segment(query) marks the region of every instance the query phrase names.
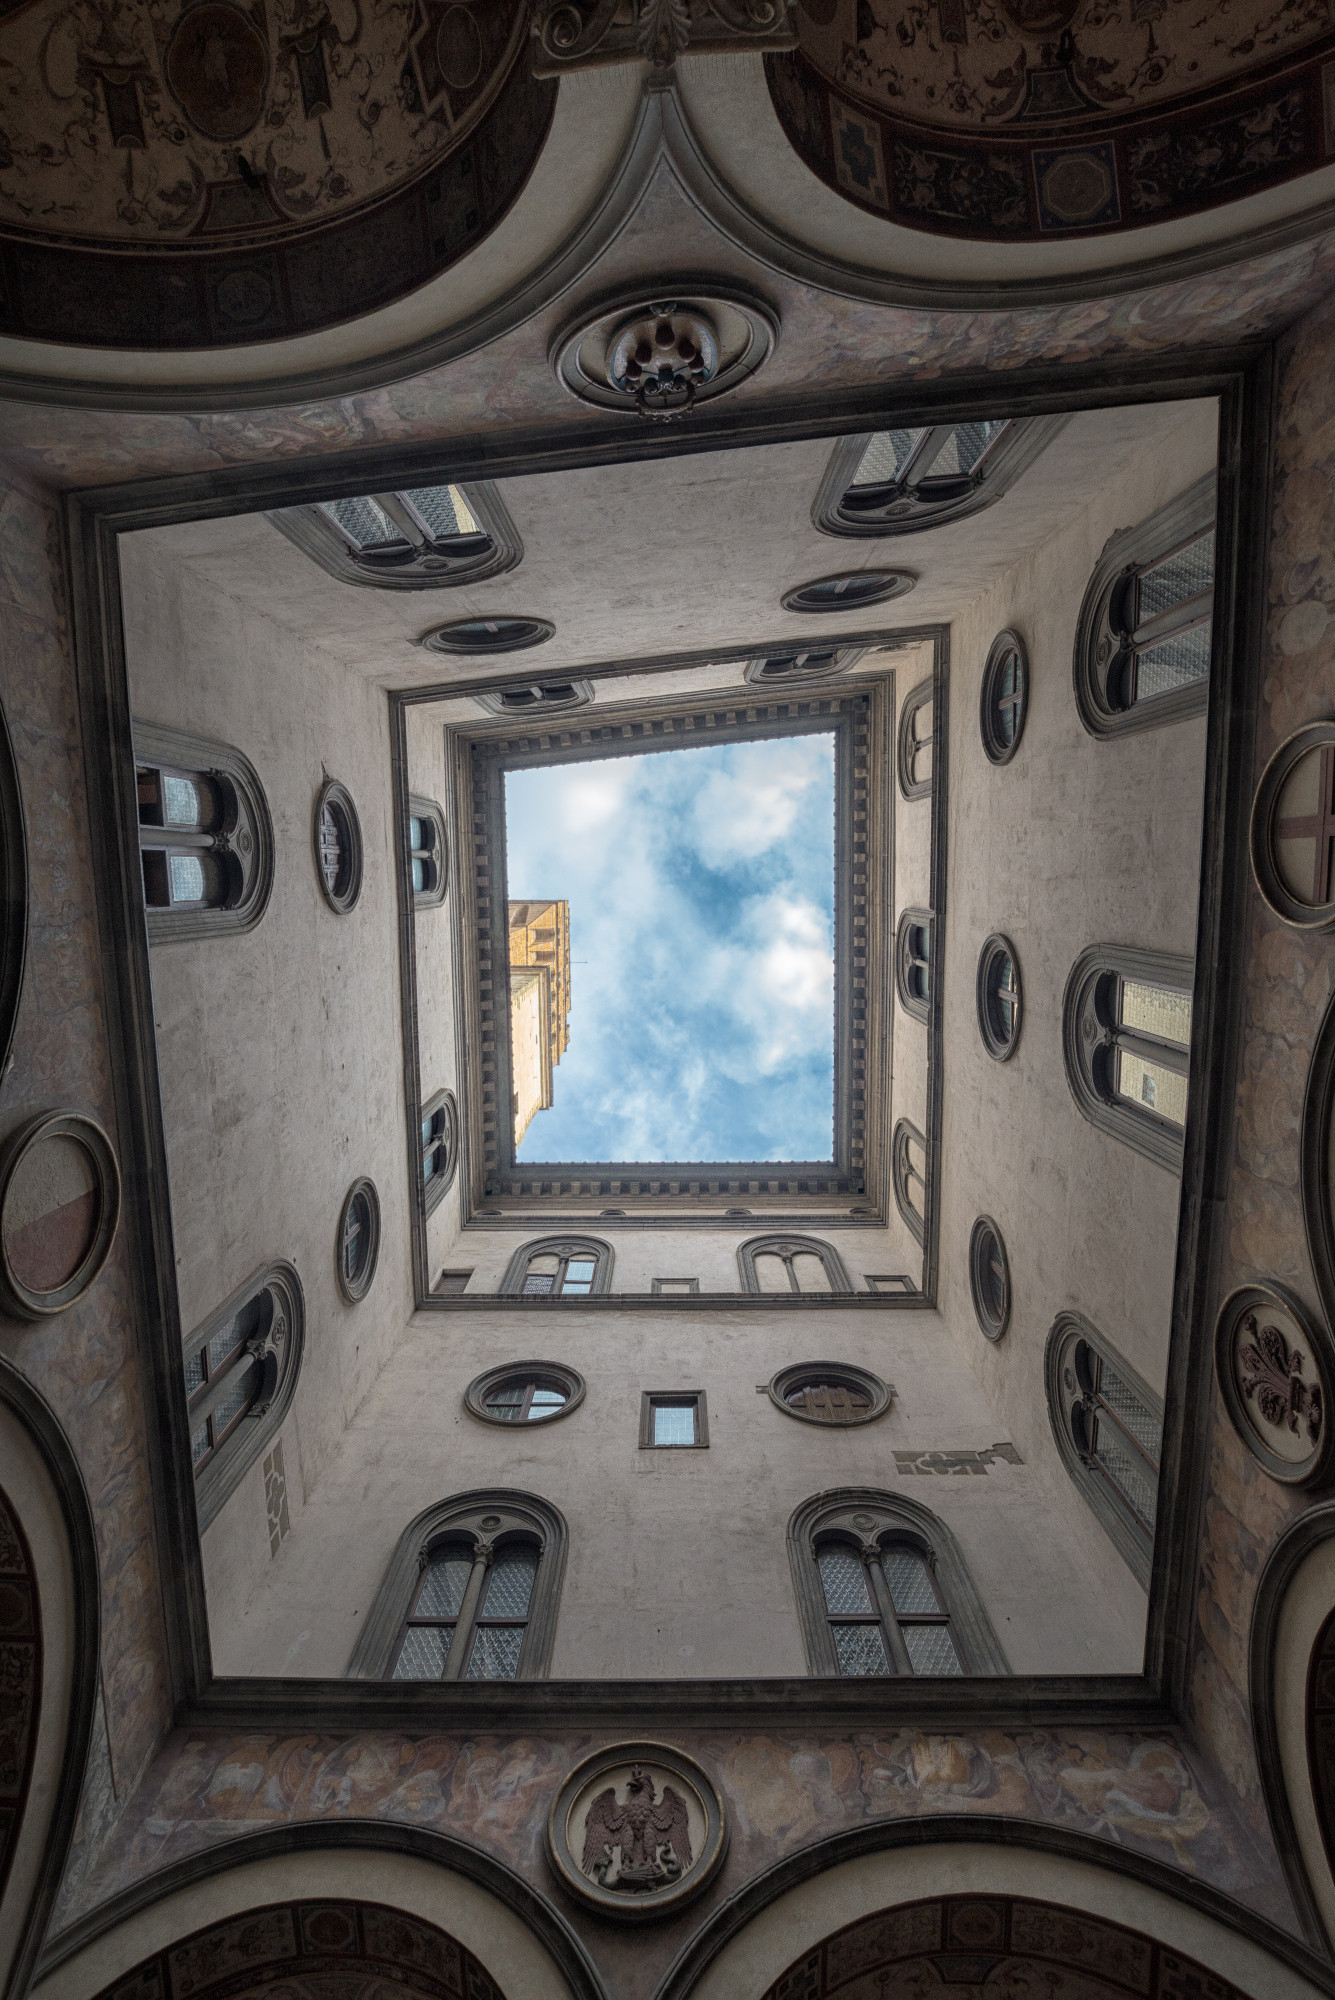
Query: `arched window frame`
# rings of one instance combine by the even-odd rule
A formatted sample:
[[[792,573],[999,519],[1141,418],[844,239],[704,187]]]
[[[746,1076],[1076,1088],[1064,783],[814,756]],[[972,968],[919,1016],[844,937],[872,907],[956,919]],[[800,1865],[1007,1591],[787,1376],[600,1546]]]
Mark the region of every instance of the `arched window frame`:
[[[881,1564],[883,1553],[895,1544],[912,1549],[927,1561],[964,1676],[1003,1676],[1012,1671],[950,1527],[919,1502],[872,1489],[852,1488],[815,1495],[795,1510],[788,1527],[788,1549],[809,1674],[822,1677],[841,1677],[817,1556],[820,1547],[835,1542],[856,1551],[866,1568],[875,1621],[881,1628],[891,1672],[908,1676],[912,1671],[899,1629],[907,1614],[896,1614]]]
[[[143,889],[148,936],[151,944],[244,933],[257,926],[265,912],[273,885],[274,839],[270,813],[259,776],[245,755],[234,746],[136,721],[133,725],[141,861],[150,854],[162,854],[167,870],[172,852],[204,854],[217,863],[226,885],[222,899],[213,903],[185,902],[175,905],[150,905]],[[155,809],[144,795],[145,778],[152,773],[210,783],[219,795],[219,825],[173,828],[144,817]]]
[[[1208,705],[1210,675],[1169,692],[1123,706],[1109,690],[1110,677],[1123,671],[1134,652],[1212,619],[1214,586],[1137,629],[1135,604],[1139,579],[1155,566],[1214,527],[1216,516],[1216,476],[1212,471],[1136,527],[1115,533],[1105,546],[1088,583],[1078,618],[1073,657],[1074,692],[1082,724],[1092,736],[1104,738],[1155,727],[1203,713]]]
[[[847,672],[865,655],[866,647],[840,647],[827,645],[787,647],[749,659],[743,672],[746,683],[770,686],[830,680]]]
[[[823,1297],[852,1291],[854,1287],[843,1261],[833,1246],[815,1237],[776,1233],[750,1239],[738,1246],[737,1253],[742,1289],[746,1293],[782,1300],[786,1295],[780,1292],[762,1292],[756,1267],[756,1258],[761,1255],[779,1256],[788,1265],[792,1297]],[[814,1255],[822,1261],[830,1286],[830,1293],[801,1292],[795,1284],[791,1260],[798,1255]]]
[[[593,683],[583,678],[535,678],[477,692],[475,698],[483,708],[492,713],[507,716],[539,716],[586,706],[592,703],[594,696]]]
[[[550,1303],[564,1298],[567,1303],[578,1303],[589,1296],[605,1294],[610,1291],[614,1257],[612,1247],[601,1239],[580,1235],[554,1235],[529,1241],[516,1250],[507,1267],[500,1289],[501,1295],[539,1297]],[[594,1271],[589,1292],[571,1296],[554,1289],[547,1293],[525,1293],[524,1287],[532,1260],[541,1256],[554,1256],[562,1261],[560,1270],[555,1274],[559,1282],[564,1279],[566,1266],[572,1259],[593,1257]]]
[[[446,899],[449,875],[449,855],[443,810],[437,802],[422,796],[411,795],[404,827],[405,864],[414,911],[440,906]],[[429,843],[421,847],[414,845],[413,821],[420,823],[424,837],[429,834]],[[413,867],[420,859],[424,864],[424,884],[419,890],[413,881]]]
[[[931,911],[920,908],[907,908],[901,912],[897,926],[895,948],[895,976],[898,998],[905,1012],[918,1021],[928,1023],[931,1015],[934,944],[934,917]]]
[[[420,1114],[420,1167],[419,1190],[424,1216],[432,1213],[454,1181],[459,1159],[459,1118],[454,1092],[442,1088],[422,1106]]]
[[[930,1157],[927,1141],[919,1129],[906,1119],[900,1119],[895,1126],[892,1139],[892,1185],[899,1214],[920,1246],[925,1242],[928,1193],[930,1178]],[[910,1144],[916,1145],[923,1154],[924,1166],[921,1174],[913,1167],[908,1150]],[[921,1214],[912,1203],[912,1187],[915,1183],[921,1188],[923,1206]]]
[[[1146,1451],[1143,1437],[1137,1444],[1124,1424],[1115,1423],[1102,1393],[1105,1369],[1115,1372],[1127,1397],[1140,1406],[1138,1420],[1142,1430],[1162,1432],[1163,1403],[1111,1343],[1082,1314],[1072,1311],[1060,1314],[1050,1331],[1045,1349],[1044,1376],[1049,1419],[1060,1456],[1074,1482],[1143,1588],[1149,1587],[1154,1541],[1153,1525],[1143,1521],[1098,1453],[1098,1423],[1113,1421],[1117,1445],[1144,1467],[1157,1488],[1159,1453]],[[1078,1351],[1083,1347],[1099,1364],[1091,1371]]]
[[[907,802],[929,797],[933,788],[935,720],[935,678],[930,676],[906,694],[901,707],[897,731],[896,770],[901,795]],[[924,734],[920,728],[918,719],[924,709],[932,709],[931,728]],[[919,768],[923,758],[927,761],[925,775]]]
[[[215,1383],[219,1390],[236,1367],[251,1359],[260,1363],[261,1373],[256,1396],[219,1445],[199,1467],[194,1480],[199,1531],[205,1531],[245,1475],[281,1429],[291,1405],[301,1366],[304,1345],[305,1305],[301,1280],[292,1264],[279,1259],[258,1269],[183,1340],[182,1361],[185,1368],[256,1298],[267,1294],[265,1313],[259,1328]],[[209,1393],[199,1397],[187,1416],[191,1436],[217,1398],[213,1381],[204,1383]]]
[[[401,1536],[349,1661],[347,1678],[383,1681],[391,1679],[418,1585],[435,1549],[447,1541],[470,1543],[474,1567],[456,1623],[460,1633],[456,1671],[448,1679],[466,1678],[466,1666],[487,1573],[496,1555],[508,1545],[537,1543],[539,1557],[515,1679],[544,1679],[549,1669],[566,1561],[568,1530],[564,1517],[554,1505],[539,1496],[508,1489],[481,1489],[458,1494],[425,1510],[410,1523]]]
[[[386,545],[361,545],[328,509],[338,503],[311,504],[271,511],[266,517],[283,535],[339,581],[390,590],[425,590],[475,583],[513,569],[522,560],[523,543],[495,484],[483,480],[460,486],[438,480],[430,486],[349,497],[371,499],[399,532],[399,541]],[[477,531],[439,536],[411,495],[437,490],[444,485],[460,497],[477,524]]]
[[[996,502],[1059,434],[1069,419],[1063,416],[1008,420],[988,444],[969,473],[943,475],[932,468],[960,425],[953,423],[905,428],[898,434],[914,440],[893,478],[858,488],[855,482],[866,453],[877,438],[894,436],[893,432],[861,433],[842,439],[834,450],[813,504],[812,517],[818,531],[840,537],[878,537],[908,534],[971,516]]]
[[[1076,961],[1069,976],[1063,1001],[1062,1042],[1067,1081],[1078,1108],[1092,1123],[1171,1172],[1181,1173],[1186,1129],[1118,1094],[1111,1079],[1118,1051],[1141,1056],[1185,1077],[1189,1072],[1190,1046],[1162,1042],[1121,1025],[1119,1016],[1122,982],[1143,983],[1192,996],[1194,980],[1193,960],[1184,956],[1106,944],[1089,947]]]

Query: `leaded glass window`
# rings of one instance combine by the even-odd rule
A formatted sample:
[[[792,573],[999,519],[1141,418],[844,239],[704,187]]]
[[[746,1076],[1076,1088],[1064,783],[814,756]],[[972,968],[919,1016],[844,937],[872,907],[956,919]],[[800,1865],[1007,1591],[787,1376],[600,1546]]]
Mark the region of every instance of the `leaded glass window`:
[[[391,1678],[417,1680],[509,1680],[518,1676],[542,1550],[527,1542],[506,1541],[497,1550],[463,1535],[443,1539],[430,1548],[402,1628]]]
[[[834,1656],[841,1677],[895,1674],[958,1675],[964,1672],[951,1630],[949,1613],[939,1592],[929,1558],[922,1548],[891,1540],[877,1550],[865,1550],[834,1541],[818,1546],[816,1561]]]
[[[1068,982],[1063,1012],[1063,1047],[1070,1086],[1085,1115],[1167,1166],[1180,1167],[1188,1108],[1192,1002],[1189,961],[1111,946],[1093,948],[1079,959]]]
[[[257,1401],[264,1371],[253,1349],[260,1341],[272,1307],[267,1293],[261,1292],[249,1300],[203,1343],[186,1352],[185,1377],[191,1432],[191,1461],[196,1470],[203,1468]]]
[[[1076,1313],[1062,1314],[1050,1334],[1045,1361],[1045,1378],[1052,1425],[1067,1468],[1141,1583],[1148,1585],[1155,1528],[1163,1407],[1149,1387],[1101,1333]]]
[[[145,904],[151,911],[222,909],[241,891],[243,872],[240,858],[231,866],[231,843],[225,836],[230,806],[235,817],[232,789],[224,778],[200,771],[188,772],[142,763],[137,768],[137,794],[141,860]]]
[[[815,501],[814,517],[820,530],[833,535],[880,536],[909,533],[970,515],[998,500],[1063,427],[1065,417],[1020,419],[999,418],[957,423],[898,427],[844,438],[835,448]]]
[[[444,822],[440,808],[428,800],[412,799],[408,823],[408,842],[411,885],[416,907],[430,906],[442,902],[446,889],[446,860]]]
[[[753,1292],[781,1294],[839,1293],[851,1290],[851,1281],[833,1246],[814,1238],[774,1236],[754,1239],[739,1246],[739,1258],[745,1290]]]

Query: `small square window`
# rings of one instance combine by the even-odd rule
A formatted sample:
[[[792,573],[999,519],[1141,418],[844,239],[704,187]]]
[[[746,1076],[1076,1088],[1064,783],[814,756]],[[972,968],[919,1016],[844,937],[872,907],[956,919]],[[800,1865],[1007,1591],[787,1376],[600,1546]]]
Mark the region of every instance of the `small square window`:
[[[641,1406],[640,1449],[707,1448],[708,1436],[705,1398],[704,1391],[643,1392]]]
[[[432,1288],[435,1295],[451,1295],[464,1293],[473,1274],[470,1270],[442,1270]]]
[[[658,1295],[691,1295],[700,1293],[699,1279],[694,1277],[685,1278],[673,1277],[656,1277],[651,1280],[651,1293]]]
[[[877,1274],[867,1276],[866,1281],[869,1291],[905,1295],[916,1293],[917,1288],[912,1278],[901,1274]]]

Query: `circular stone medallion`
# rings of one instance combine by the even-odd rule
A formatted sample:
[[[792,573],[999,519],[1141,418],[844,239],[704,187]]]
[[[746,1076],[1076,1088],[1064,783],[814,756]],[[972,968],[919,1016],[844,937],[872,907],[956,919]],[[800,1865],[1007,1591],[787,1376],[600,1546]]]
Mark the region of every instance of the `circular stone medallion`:
[[[91,1286],[107,1258],[118,1222],[120,1199],[119,1173],[110,1144],[99,1126],[76,1112],[42,1114],[11,1136],[0,1153],[0,1305],[20,1318],[37,1319],[65,1310]]]
[[[1252,869],[1265,901],[1283,921],[1297,928],[1313,931],[1335,927],[1335,870],[1331,866],[1332,836],[1335,831],[1335,721],[1322,721],[1306,725],[1280,745],[1269,761],[1259,783],[1253,807],[1250,836]]]
[[[1313,1485],[1329,1474],[1331,1458],[1330,1394],[1335,1378],[1335,1346],[1297,1298],[1284,1287],[1243,1287],[1231,1294],[1222,1307],[1216,1329],[1216,1366],[1221,1389],[1234,1427],[1265,1470],[1281,1484]]]
[[[706,1886],[723,1862],[728,1833],[723,1803],[701,1766],[669,1746],[649,1741],[609,1746],[574,1767],[553,1804],[547,1826],[551,1863],[565,1886],[586,1903],[611,1917],[637,1922],[672,1913]]]

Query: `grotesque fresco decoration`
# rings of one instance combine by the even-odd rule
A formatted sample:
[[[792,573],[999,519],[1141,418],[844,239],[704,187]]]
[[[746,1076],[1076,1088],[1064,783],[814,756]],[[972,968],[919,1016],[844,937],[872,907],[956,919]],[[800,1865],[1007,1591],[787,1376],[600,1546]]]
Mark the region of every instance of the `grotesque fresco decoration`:
[[[4,1888],[16,1846],[28,1791],[37,1733],[41,1674],[41,1644],[38,1606],[32,1563],[24,1536],[4,1494],[0,1490],[0,1895]]]
[[[1231,200],[1327,163],[1335,136],[1335,19],[1327,0],[1244,0],[1203,10],[1186,0],[917,0],[903,8],[883,0],[802,0],[795,14],[800,52],[768,58],[771,95],[794,148],[827,183],[866,209],[909,226],[975,237],[1019,239],[1138,226]]]
[[[3,330],[101,345],[191,346],[278,336],[343,319],[416,287],[480,240],[522,186],[548,127],[555,86],[535,80],[524,57],[529,18],[523,0],[186,0],[37,0],[10,13],[0,54],[0,236],[5,264]]]

